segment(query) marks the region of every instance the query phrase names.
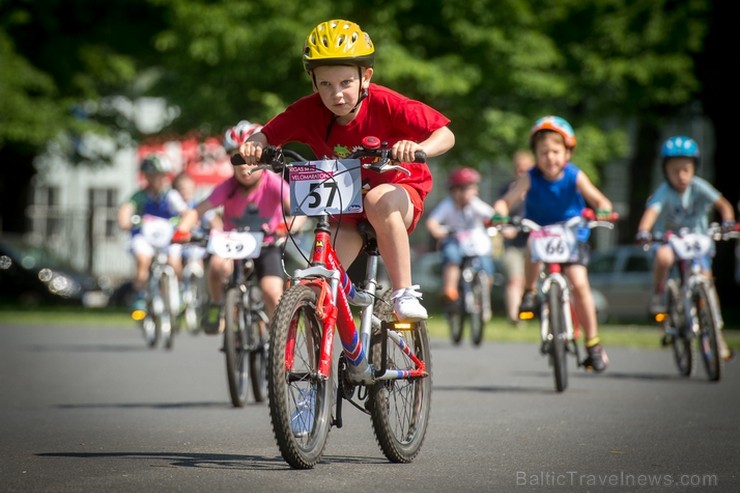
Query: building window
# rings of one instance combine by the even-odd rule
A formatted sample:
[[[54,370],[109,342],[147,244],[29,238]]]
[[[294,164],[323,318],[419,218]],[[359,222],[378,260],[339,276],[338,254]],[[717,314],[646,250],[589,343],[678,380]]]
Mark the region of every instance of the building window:
[[[60,202],[60,191],[58,187],[42,186],[34,189],[34,199],[32,204],[28,211],[28,215],[31,222],[31,231],[35,234],[39,235],[43,238],[52,238],[61,235],[63,227],[63,215],[59,206]]]
[[[88,200],[92,221],[92,237],[103,237],[106,239],[114,239],[118,231],[117,219],[118,199],[117,190],[112,188],[91,188],[88,192]]]

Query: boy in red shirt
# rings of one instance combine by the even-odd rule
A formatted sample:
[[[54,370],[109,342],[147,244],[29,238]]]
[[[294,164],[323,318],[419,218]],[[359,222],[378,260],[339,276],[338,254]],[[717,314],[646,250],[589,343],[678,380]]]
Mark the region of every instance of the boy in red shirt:
[[[433,108],[369,81],[373,74],[374,46],[368,34],[353,22],[337,19],[320,23],[308,34],[303,53],[304,66],[313,83],[313,93],[294,102],[241,145],[239,151],[249,165],[258,162],[264,146],[273,145],[280,146],[288,142],[300,142],[309,146],[316,156],[341,159],[360,147],[363,137],[374,136],[392,146],[392,158],[400,162],[411,174],[396,171],[381,174],[363,170],[364,213],[344,215],[335,233],[337,253],[342,264],[347,269],[360,252],[362,241],[357,229],[358,222],[366,218],[375,230],[379,249],[393,287],[394,309],[399,320],[425,320],[428,314],[419,301],[421,294],[411,280],[409,234],[416,226],[423,213],[423,201],[432,187],[432,177],[426,164],[413,163],[415,151],[424,151],[428,157],[441,155],[454,145],[454,135],[447,126],[451,121]]]

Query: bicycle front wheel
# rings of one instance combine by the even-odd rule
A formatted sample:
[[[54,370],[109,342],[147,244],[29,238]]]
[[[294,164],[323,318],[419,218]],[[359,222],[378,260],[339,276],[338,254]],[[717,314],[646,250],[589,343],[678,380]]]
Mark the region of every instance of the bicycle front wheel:
[[[462,299],[459,298],[453,302],[448,301],[445,308],[446,312],[446,317],[449,328],[451,340],[454,345],[459,345],[462,340],[463,329],[465,314],[465,308]]]
[[[720,381],[722,370],[722,361],[719,349],[717,329],[714,316],[710,302],[710,287],[700,282],[697,286],[693,301],[699,326],[698,337],[698,341],[699,349],[709,381]]]
[[[176,329],[176,300],[179,300],[179,294],[176,279],[171,278],[167,275],[163,275],[160,280],[160,291],[164,306],[160,319],[161,325],[161,332],[164,346],[167,350],[172,349],[174,342],[174,336]]]
[[[249,310],[246,314],[246,326],[249,333],[249,352],[248,356],[249,370],[249,377],[253,394],[256,402],[263,402],[267,394],[267,360],[269,347],[266,327],[267,321],[266,317],[262,318],[260,313],[255,311]]]
[[[412,329],[397,332],[409,348],[405,348],[389,335],[384,341],[380,331],[374,331],[371,340],[371,358],[375,367],[380,368],[384,342],[387,355],[386,364],[388,369],[406,370],[416,368],[415,363],[409,358],[408,349],[425,364],[427,375],[423,377],[377,381],[370,390],[369,403],[373,427],[378,443],[386,458],[395,463],[409,463],[418,455],[425,437],[430,413],[432,384],[430,348],[426,322],[411,324]],[[378,301],[374,312],[380,320],[389,321],[394,320],[391,309],[390,291]]]
[[[187,277],[184,284],[183,291],[184,308],[183,313],[184,324],[188,332],[194,335],[200,331],[200,322],[203,316],[203,302],[205,294],[205,286],[203,276],[191,271]]]
[[[318,364],[320,359],[323,327],[319,318],[316,292],[307,286],[296,284],[283,293],[271,323],[271,336],[268,355],[268,392],[270,416],[273,430],[281,455],[293,469],[311,469],[319,461],[326,445],[331,425],[332,389],[332,378],[325,379],[318,375]]]
[[[227,291],[224,307],[225,317],[224,340],[224,348],[228,386],[231,400],[234,407],[243,407],[247,399],[248,365],[246,365],[245,338],[242,315],[244,311],[241,292],[237,288],[232,288]]]
[[[686,326],[687,321],[683,315],[683,305],[680,296],[680,289],[677,283],[671,279],[666,284],[667,307],[668,315],[664,327],[667,336],[670,340],[674,356],[674,360],[679,372],[683,376],[690,376],[693,369],[694,351],[692,343],[692,335],[691,328]]]
[[[485,313],[486,301],[484,297],[490,295],[487,288],[488,283],[486,274],[481,271],[474,278],[470,287],[472,291],[472,306],[468,307],[471,330],[471,339],[474,346],[480,346],[483,340],[485,325]]]
[[[549,290],[547,300],[549,311],[549,331],[551,339],[550,348],[550,359],[554,374],[554,379],[555,387],[558,392],[562,392],[567,388],[568,382],[567,370],[566,337],[566,327],[564,309],[562,299],[562,287],[557,283],[552,283]]]

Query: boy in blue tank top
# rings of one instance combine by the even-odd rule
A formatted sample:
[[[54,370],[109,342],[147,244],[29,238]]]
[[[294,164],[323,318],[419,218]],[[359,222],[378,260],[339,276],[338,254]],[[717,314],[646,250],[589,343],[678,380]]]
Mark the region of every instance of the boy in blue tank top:
[[[568,121],[556,116],[548,116],[538,120],[530,131],[530,146],[535,155],[536,165],[529,172],[518,178],[506,194],[493,204],[497,216],[508,216],[511,206],[524,196],[524,217],[544,226],[565,221],[580,214],[587,204],[596,210],[598,218],[611,216],[612,203],[570,159],[576,144],[575,134]],[[608,357],[599,340],[596,311],[587,271],[588,256],[587,245],[584,240],[583,252],[578,261],[564,265],[563,272],[571,283],[577,318],[584,331],[587,356],[583,363],[585,368],[599,372],[604,371],[608,364]],[[519,311],[535,311],[537,280],[542,266],[540,262],[532,262],[528,250],[525,265],[525,289]]]

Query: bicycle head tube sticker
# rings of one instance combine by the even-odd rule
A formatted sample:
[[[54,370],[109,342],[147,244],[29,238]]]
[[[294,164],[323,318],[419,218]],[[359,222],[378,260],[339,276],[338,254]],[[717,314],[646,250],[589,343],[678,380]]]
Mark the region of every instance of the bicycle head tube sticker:
[[[323,214],[356,213],[362,211],[361,164],[358,159],[345,159],[343,160],[330,160],[312,161],[295,165],[290,168],[291,215],[315,216]]]

